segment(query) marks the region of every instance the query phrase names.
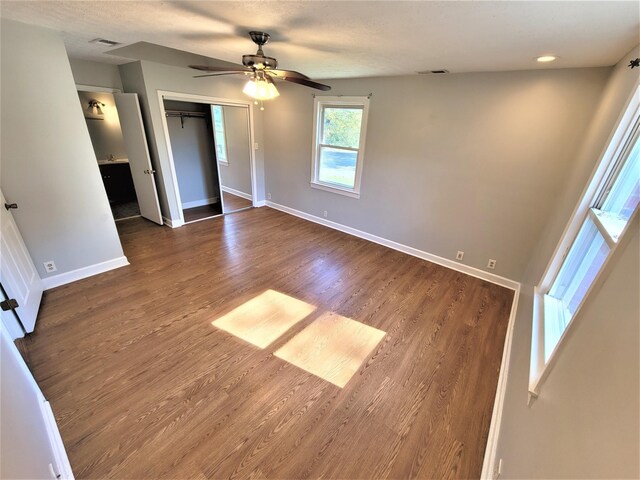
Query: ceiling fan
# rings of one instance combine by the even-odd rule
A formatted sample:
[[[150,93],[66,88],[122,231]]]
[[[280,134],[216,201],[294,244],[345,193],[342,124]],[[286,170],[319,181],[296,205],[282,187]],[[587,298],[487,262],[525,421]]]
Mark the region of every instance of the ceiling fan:
[[[244,87],[243,92],[257,100],[267,100],[277,97],[279,93],[276,88],[273,79],[284,80],[327,92],[331,87],[314,81],[304,74],[294,71],[277,69],[277,60],[272,57],[265,56],[262,47],[270,40],[270,35],[264,32],[250,31],[251,40],[259,46],[256,54],[243,55],[242,60],[243,66],[238,65],[237,69],[233,68],[198,65],[190,65],[189,67],[198,70],[212,73],[194,76],[195,78],[213,76],[239,74],[251,75],[251,78]]]

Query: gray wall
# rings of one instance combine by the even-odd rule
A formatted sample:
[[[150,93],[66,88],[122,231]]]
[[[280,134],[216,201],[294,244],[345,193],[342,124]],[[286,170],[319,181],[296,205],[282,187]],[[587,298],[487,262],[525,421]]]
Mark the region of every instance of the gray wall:
[[[114,155],[115,158],[127,158],[127,154],[123,138],[118,115],[115,104],[113,95],[109,93],[78,91],[81,108],[86,111],[90,100],[94,99],[105,104],[102,108],[103,114],[103,120],[91,119],[85,118],[95,155],[98,160],[104,160],[109,159],[109,155]]]
[[[145,61],[141,61],[119,67],[125,92],[134,92],[140,95],[152,160],[158,173],[159,195],[163,216],[175,221],[179,219],[180,206],[176,202],[161,114],[157,90],[195,94],[226,99],[247,101],[247,97],[242,92],[244,77],[193,78],[194,70]],[[262,128],[263,123],[262,112],[258,109],[254,109],[255,141],[259,143],[260,149],[255,152],[258,190],[255,194],[258,200],[264,200],[264,172]]]
[[[310,90],[296,85],[277,84],[282,95],[265,110],[266,190],[275,202],[321,217],[325,209],[330,220],[452,260],[459,249],[465,252],[463,263],[485,270],[489,258],[497,260],[496,274],[515,280],[522,278],[531,252],[562,188],[562,179],[571,167],[610,70],[603,68],[465,74],[425,77],[415,76],[327,81],[333,88],[330,95],[374,95],[371,99],[360,200],[310,188],[312,140],[313,98]]]
[[[576,318],[562,351],[541,389],[540,395],[531,407],[527,407],[531,338],[533,285],[538,283],[591,174],[600,157],[629,97],[638,84],[638,71],[627,68],[630,59],[640,55],[637,48],[622,59],[614,69],[570,173],[563,177],[563,191],[557,196],[554,209],[547,211],[548,221],[537,247],[530,252],[531,260],[524,278],[514,329],[512,349],[497,456],[503,459],[503,478],[639,478],[640,444],[638,429],[639,422],[639,320],[640,263],[637,217],[627,236],[628,245],[618,248],[603,274],[598,288],[592,293]]]
[[[98,86],[122,90],[122,83],[120,78],[119,69],[117,65],[102,63],[92,61],[73,59],[69,59],[75,83],[85,85]]]
[[[1,112],[2,132],[0,185],[8,201],[18,203],[20,209],[13,211],[14,217],[41,277],[51,276],[44,271],[43,262],[52,260],[56,262],[59,274],[121,257],[123,253],[78,98],[63,42],[55,32],[3,19],[1,31]],[[43,113],[43,100],[47,104]]]
[[[251,147],[248,126],[249,122],[247,109],[242,107],[224,106],[223,111],[225,122],[225,131],[227,143],[227,151],[228,165],[220,164],[220,173],[222,185],[250,195],[252,194],[251,175],[250,152]]]

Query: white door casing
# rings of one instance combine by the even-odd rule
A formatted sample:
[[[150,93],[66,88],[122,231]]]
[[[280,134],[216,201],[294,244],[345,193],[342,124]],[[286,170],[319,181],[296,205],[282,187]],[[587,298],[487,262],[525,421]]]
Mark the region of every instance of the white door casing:
[[[126,150],[129,160],[129,164],[141,214],[141,216],[161,225],[163,224],[154,175],[155,171],[152,167],[137,94],[133,93],[115,93],[114,97]]]
[[[13,217],[9,210],[5,208],[6,199],[0,190],[0,282],[10,298],[17,300],[19,306],[15,309],[27,333],[33,332],[43,292],[43,285]],[[7,325],[12,330],[12,336],[16,335],[15,329]],[[8,315],[2,317],[9,323]]]

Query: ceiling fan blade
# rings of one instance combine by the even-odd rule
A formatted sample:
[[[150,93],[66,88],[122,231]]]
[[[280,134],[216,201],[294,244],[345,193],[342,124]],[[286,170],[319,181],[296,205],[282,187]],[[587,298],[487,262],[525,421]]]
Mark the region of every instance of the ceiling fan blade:
[[[215,72],[249,72],[252,70],[245,67],[239,65],[236,67],[224,67],[216,66],[194,65],[189,65],[189,69],[190,68],[202,71]]]
[[[299,72],[289,70],[269,69],[268,73],[272,74],[278,78],[283,79],[288,77],[299,78],[310,80],[309,77]]]
[[[247,74],[251,72],[240,71],[242,72],[237,72],[233,71],[235,72],[221,72],[206,74],[198,75],[194,75],[193,78],[199,78],[206,77],[219,76],[232,75]]]
[[[291,77],[285,77],[280,79],[291,82],[306,86],[312,88],[324,91],[327,91],[331,90],[331,87],[308,79],[303,78]],[[278,78],[280,77],[275,77]]]

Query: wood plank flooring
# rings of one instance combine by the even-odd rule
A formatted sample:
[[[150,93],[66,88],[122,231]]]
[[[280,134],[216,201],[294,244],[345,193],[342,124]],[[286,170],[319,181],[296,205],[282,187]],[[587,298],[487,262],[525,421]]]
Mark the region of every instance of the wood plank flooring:
[[[232,194],[228,192],[222,192],[225,209],[225,213],[227,213],[242,209],[251,207],[253,205],[252,201],[236,195]]]
[[[343,478],[472,478],[480,476],[513,291],[265,207],[191,224],[174,230],[139,219],[118,222],[124,250],[132,265],[46,292],[35,333],[25,342],[31,369],[52,405],[76,478]],[[387,332],[343,389],[274,356],[274,352],[325,313],[332,312]],[[212,326],[211,322],[270,288],[318,307],[263,350]]]
[[[184,209],[183,212],[185,223],[193,222],[199,220],[206,219],[218,215],[222,215],[222,206],[220,202],[206,205]]]

